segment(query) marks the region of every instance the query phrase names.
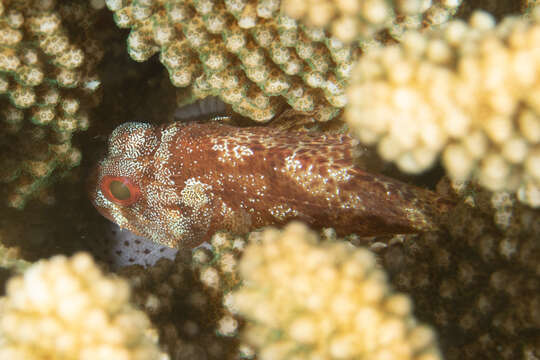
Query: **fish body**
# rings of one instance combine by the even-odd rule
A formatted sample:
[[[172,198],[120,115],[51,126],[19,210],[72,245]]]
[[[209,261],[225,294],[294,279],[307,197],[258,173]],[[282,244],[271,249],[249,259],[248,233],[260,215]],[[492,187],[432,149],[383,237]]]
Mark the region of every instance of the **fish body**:
[[[374,235],[418,232],[435,228],[437,215],[446,209],[448,203],[433,192],[412,186],[384,176],[366,172],[355,165],[356,140],[345,134],[282,131],[266,127],[253,127],[241,128],[215,123],[174,123],[160,127],[143,123],[124,123],[114,130],[109,139],[108,155],[98,165],[90,181],[90,198],[100,213],[123,228],[169,247],[193,247],[208,239],[217,230],[226,229],[236,233],[244,233],[266,225],[281,225],[293,220],[300,220],[315,228],[332,227],[340,234]]]

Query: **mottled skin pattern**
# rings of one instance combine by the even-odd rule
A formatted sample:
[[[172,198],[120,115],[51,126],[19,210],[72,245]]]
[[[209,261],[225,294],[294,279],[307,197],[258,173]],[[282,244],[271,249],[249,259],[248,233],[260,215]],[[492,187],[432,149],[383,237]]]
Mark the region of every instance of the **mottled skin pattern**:
[[[213,123],[175,123],[160,127],[142,123],[125,123],[117,128],[110,137],[108,155],[98,166],[91,180],[90,196],[95,206],[104,216],[135,233],[171,247],[194,246],[208,239],[216,230],[223,229],[242,233],[267,225],[280,225],[295,219],[303,221],[316,228],[333,227],[341,234],[373,235],[417,232],[434,228],[436,216],[450,204],[432,192],[405,184],[386,177],[365,172],[354,165],[355,140],[346,135],[299,132],[283,132],[275,129],[259,127],[239,128]],[[135,202],[127,205],[106,197],[108,182],[111,177],[127,179]]]

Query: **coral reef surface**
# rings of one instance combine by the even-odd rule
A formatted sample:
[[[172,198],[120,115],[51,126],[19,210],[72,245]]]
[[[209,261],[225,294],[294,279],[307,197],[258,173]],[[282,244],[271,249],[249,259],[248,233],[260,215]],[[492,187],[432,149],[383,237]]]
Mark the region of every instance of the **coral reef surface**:
[[[169,358],[158,349],[148,316],[129,304],[130,288],[126,281],[117,277],[103,274],[88,254],[80,253],[70,258],[59,256],[32,265],[23,275],[10,279],[7,285],[7,295],[0,299],[0,359],[33,360],[52,358],[65,360],[108,359],[131,360],[163,360]]]
[[[320,29],[303,28],[295,20],[279,12],[280,1],[130,1],[108,0],[107,5],[114,13],[116,24],[121,28],[131,29],[127,42],[129,55],[137,61],[144,61],[159,52],[160,60],[167,69],[173,85],[182,88],[183,104],[212,95],[231,105],[235,112],[258,121],[268,121],[281,111],[286,103],[298,111],[313,112],[323,122],[338,115],[346,102],[344,92],[353,62],[357,56],[357,46],[346,45],[337,39],[329,37]]]
[[[3,199],[9,206],[22,209],[30,198],[39,198],[44,202],[53,201],[47,190],[48,185],[75,166],[80,165],[81,151],[71,143],[73,132],[86,130],[90,122],[88,111],[99,102],[99,79],[96,72],[96,67],[103,54],[102,48],[95,36],[95,23],[98,18],[85,2],[62,2],[56,5],[54,1],[1,1],[0,6],[0,129],[2,135],[0,142],[0,183],[5,184],[0,191]]]
[[[43,358],[52,352],[67,359],[82,359],[81,348],[93,359],[143,356],[179,360],[262,358],[271,356],[304,359],[370,355],[385,348],[384,360],[416,358],[540,360],[540,222],[538,174],[539,118],[539,49],[538,0],[469,0],[300,0],[1,0],[0,11],[0,359]],[[218,231],[207,246],[176,253],[159,245],[151,247],[124,231],[111,231],[111,224],[97,213],[86,196],[91,170],[105,155],[107,138],[123,122],[146,122],[154,126],[169,125],[175,118],[186,124],[193,115],[198,123],[219,122],[239,127],[256,126],[289,135],[296,131],[354,136],[368,147],[360,150],[376,154],[362,166],[431,190],[445,174],[455,182],[441,181],[437,193],[455,200],[457,206],[439,219],[440,229],[419,234],[364,238],[357,234],[342,234],[326,220],[317,236],[298,224],[284,231],[259,229],[247,235]],[[285,196],[279,200],[286,209],[296,198]],[[205,106],[217,118],[209,119],[198,111]],[[196,186],[185,197],[196,202]],[[89,255],[70,256],[85,250]]]
[[[458,20],[450,22],[446,27],[429,32],[408,32],[400,44],[373,50],[363,56],[356,67],[348,93],[350,102],[347,108],[347,120],[353,130],[364,143],[375,144],[382,158],[396,163],[402,171],[417,173],[424,171],[435,163],[441,154],[443,165],[452,179],[462,181],[472,177],[489,190],[515,192],[521,201],[536,207],[540,206],[540,47],[540,12],[534,12],[531,18],[507,17],[497,26],[493,17],[485,12],[475,12],[468,23]]]
[[[375,256],[366,249],[358,248],[340,241],[319,243],[316,235],[301,223],[291,223],[281,231],[270,228],[261,233],[261,244],[249,244],[239,265],[239,271],[244,285],[233,293],[230,307],[248,321],[242,333],[242,338],[256,349],[260,359],[354,359],[365,358],[381,360],[386,359],[411,359],[434,360],[441,359],[436,343],[434,333],[429,327],[418,324],[412,315],[412,303],[406,295],[392,292],[388,286],[384,272],[377,268]]]

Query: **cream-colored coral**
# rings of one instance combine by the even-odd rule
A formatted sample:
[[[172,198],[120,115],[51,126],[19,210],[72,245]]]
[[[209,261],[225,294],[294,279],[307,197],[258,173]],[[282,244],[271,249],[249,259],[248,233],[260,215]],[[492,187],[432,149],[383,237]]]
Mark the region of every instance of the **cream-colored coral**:
[[[260,243],[263,233],[262,229],[248,233],[247,239],[224,231],[219,231],[213,235],[210,241],[211,248],[201,247],[194,250],[192,254],[193,266],[201,282],[206,288],[208,292],[220,298],[224,307],[216,326],[215,330],[220,336],[229,337],[237,337],[244,321],[237,314],[231,313],[233,298],[232,290],[240,286],[242,282],[239,272],[239,262],[248,243]],[[239,356],[243,358],[254,358],[254,350],[246,343],[240,343],[238,348]],[[321,238],[327,240],[337,240],[335,229],[328,228],[321,231]]]
[[[347,121],[358,138],[366,144],[377,144],[379,154],[386,160],[394,162],[405,172],[418,173],[430,168],[440,156],[449,175],[456,180],[464,180],[474,176],[483,186],[493,191],[506,190],[517,193],[521,201],[534,206],[540,206],[540,50],[540,12],[530,18],[509,17],[496,27],[493,18],[486,13],[476,12],[467,24],[461,21],[453,21],[441,30],[423,35],[417,32],[411,32],[405,35],[401,44],[373,50],[364,55],[355,69],[351,85],[348,90],[349,103],[346,113]]]
[[[535,333],[540,326],[540,209],[533,209],[520,203],[513,194],[502,192],[494,194],[473,184],[447,184],[443,182],[439,188],[451,193],[456,192],[459,197],[457,206],[451,210],[440,232],[404,236],[400,239],[394,238],[380,253],[383,264],[390,274],[392,284],[400,290],[410,293],[415,302],[417,314],[436,328],[440,338],[440,345],[447,360],[488,358],[507,359],[535,359],[534,353],[539,354],[540,344]]]
[[[3,239],[0,233],[0,269],[4,269],[10,271],[14,271],[18,273],[22,272],[29,267],[31,263],[22,259],[20,255],[20,250],[16,247],[9,247],[2,244],[1,242]]]
[[[439,0],[431,1],[409,0],[283,0],[282,8],[284,13],[293,18],[304,20],[307,25],[314,28],[328,27],[332,34],[342,41],[347,42],[358,40],[362,43],[372,41],[380,30],[387,30],[393,35],[398,37],[403,30],[413,28],[418,29],[428,25],[438,25],[447,22],[461,4],[461,0]]]
[[[236,237],[226,232],[217,232],[212,237],[210,241],[212,248],[211,252],[205,248],[198,248],[193,253],[193,263],[195,268],[199,273],[199,277],[202,283],[207,287],[215,291],[223,293],[227,293],[239,284],[240,280],[238,276],[238,261],[242,254],[247,243],[257,232],[251,232],[248,241],[241,237]]]
[[[297,111],[310,112],[316,109],[319,120],[328,120],[336,116],[345,105],[344,91],[356,54],[354,46],[347,46],[337,39],[327,37],[323,31],[303,28],[294,20],[279,12],[280,1],[233,0],[221,1],[128,1],[108,0],[107,5],[113,12],[118,27],[132,29],[127,41],[129,54],[134,60],[142,61],[159,52],[160,60],[167,69],[172,85],[189,90],[183,103],[216,95],[240,114],[258,121],[267,121],[274,117],[287,103]]]
[[[440,359],[433,331],[425,326],[419,325],[411,314],[412,304],[406,295],[395,293],[388,286],[384,272],[378,268],[374,255],[367,250],[342,242],[319,243],[318,237],[303,224],[293,222],[282,231],[267,229],[262,233],[262,244],[249,244],[240,262],[240,271],[244,285],[234,292],[232,308],[248,321],[242,333],[244,339],[256,348],[260,359],[426,359]]]
[[[536,11],[535,9],[539,8],[540,3],[539,0],[524,0],[522,1],[521,10],[525,17],[526,16],[530,16]]]
[[[89,254],[79,253],[70,258],[63,256],[56,256],[48,260],[43,260],[31,266],[23,275],[10,279],[7,285],[7,295],[0,300],[0,358],[14,360],[50,359],[78,360],[91,359],[145,360],[155,359],[164,360],[168,358],[159,351],[150,322],[144,313],[134,308],[129,302],[130,288],[125,280],[104,275],[96,265]]]
[[[3,196],[9,206],[21,209],[30,198],[37,197],[53,181],[54,177],[79,164],[81,157],[81,152],[70,143],[73,132],[86,130],[89,125],[88,110],[99,101],[96,91],[99,81],[95,72],[95,68],[101,57],[102,52],[92,34],[92,13],[84,2],[63,3],[56,5],[54,1],[3,1],[0,7],[0,100],[2,109],[0,115],[0,131],[3,137],[0,164],[0,182],[9,184]],[[81,37],[76,31],[86,34]],[[72,34],[67,29],[74,29]]]

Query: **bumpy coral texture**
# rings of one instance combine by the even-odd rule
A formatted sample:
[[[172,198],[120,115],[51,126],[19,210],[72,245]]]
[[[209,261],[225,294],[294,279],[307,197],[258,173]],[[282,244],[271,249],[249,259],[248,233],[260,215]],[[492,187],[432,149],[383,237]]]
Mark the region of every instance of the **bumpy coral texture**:
[[[240,273],[244,282],[242,287],[234,293],[232,306],[247,319],[246,327],[242,333],[244,339],[256,348],[260,359],[353,359],[366,358],[379,360],[386,359],[441,359],[433,332],[427,327],[417,324],[411,313],[411,302],[407,296],[392,292],[388,286],[384,272],[377,269],[374,255],[367,250],[342,242],[318,243],[318,237],[299,222],[288,225],[282,232],[275,229],[267,229],[262,235],[262,244],[249,244],[240,262]]]
[[[22,272],[31,265],[31,263],[22,259],[21,260],[19,248],[13,247],[9,247],[2,244],[2,238],[0,234],[0,269],[8,270],[18,272]]]
[[[216,335],[217,321],[225,311],[221,303],[221,297],[219,293],[213,292],[203,286],[192,269],[190,263],[191,251],[179,251],[174,260],[164,259],[159,260],[154,266],[146,269],[139,265],[129,266],[120,270],[119,274],[128,279],[134,292],[133,303],[146,312],[159,332],[160,344],[162,349],[167,352],[171,360],[198,360],[202,359],[219,360],[236,359],[238,340],[234,338],[224,338]]]
[[[215,329],[216,333],[221,336],[238,338],[238,334],[243,322],[241,318],[235,314],[231,313],[228,307],[232,300],[231,291],[241,285],[241,279],[238,272],[239,260],[243,253],[247,243],[254,242],[260,232],[256,231],[249,234],[248,239],[238,236],[234,236],[228,232],[220,231],[213,235],[210,241],[211,248],[201,247],[194,250],[192,254],[192,263],[198,277],[209,293],[214,295],[223,306],[219,318],[216,322]],[[238,347],[238,353],[241,358],[252,358],[254,354],[254,350],[248,345],[244,343],[240,343]]]
[[[285,103],[300,111],[308,112],[318,109],[319,119],[323,121],[335,117],[346,102],[344,91],[356,54],[354,46],[346,46],[339,40],[327,37],[323,30],[309,30],[300,26],[292,19],[279,12],[280,2],[276,0],[178,1],[130,1],[108,0],[107,5],[113,12],[118,27],[132,29],[128,38],[128,52],[134,60],[143,61],[159,51],[161,61],[167,69],[172,83],[178,87],[188,87],[188,95],[183,103],[213,95],[232,105],[235,112],[258,121],[268,121],[280,111]]]
[[[168,358],[157,348],[147,316],[129,304],[130,288],[124,280],[117,278],[103,275],[88,254],[81,253],[69,258],[58,256],[35,264],[26,271],[24,275],[12,278],[7,285],[7,296],[0,299],[0,358],[15,360],[35,360],[52,358],[62,360],[110,359],[127,360],[164,360]]]
[[[248,244],[260,243],[265,233],[263,229],[251,232],[245,237],[234,235],[228,232],[220,231],[213,235],[210,241],[211,247],[199,247],[192,252],[192,263],[198,277],[208,293],[213,295],[222,305],[221,311],[213,329],[219,336],[237,338],[245,323],[244,319],[234,311],[233,303],[234,299],[233,290],[240,288],[242,284],[242,278],[239,271],[240,260]],[[254,358],[256,354],[255,349],[244,341],[240,341],[237,348],[237,353],[240,358]],[[338,239],[335,231],[330,228],[325,228],[319,234],[324,241],[334,241]]]
[[[213,235],[210,241],[211,247],[199,247],[192,252],[192,265],[201,283],[205,287],[205,291],[222,304],[221,310],[218,314],[219,318],[214,323],[214,331],[222,337],[238,339],[245,323],[244,318],[235,312],[233,303],[234,299],[233,290],[240,288],[242,284],[239,268],[240,260],[248,244],[256,244],[260,243],[265,233],[263,228],[256,231],[251,232],[245,237],[232,234],[224,231],[220,231]],[[237,356],[244,359],[256,357],[256,352],[254,348],[244,341],[239,341],[237,348]],[[319,234],[324,241],[334,241],[338,239],[335,231],[330,228],[325,228]]]
[[[283,0],[282,10],[289,16],[296,19],[301,19],[310,27],[315,28],[328,27],[333,35],[345,42],[357,41],[364,42],[369,42],[383,30],[398,36],[405,29],[420,28],[430,25],[439,25],[446,22],[455,12],[462,1],[458,0],[449,1],[441,0],[430,1],[412,0],[307,0]]]
[[[355,140],[346,135],[303,132],[283,132],[275,129],[258,127],[240,128],[213,123],[176,123],[160,127],[144,123],[126,123],[117,128],[110,137],[108,155],[99,165],[91,177],[90,197],[98,210],[121,227],[171,247],[194,246],[206,240],[219,228],[242,233],[270,224],[283,224],[294,219],[302,220],[318,228],[332,224],[341,235],[355,232],[365,235],[426,231],[437,227],[437,216],[452,204],[432,192],[364,171],[355,165]]]
[[[57,7],[53,1],[3,1],[0,5],[0,131],[2,135],[0,142],[0,183],[4,183],[2,194],[3,199],[10,207],[23,208],[30,198],[37,197],[46,202],[51,201],[45,189],[55,179],[80,162],[82,153],[71,144],[72,133],[88,129],[89,124],[88,109],[97,104],[96,89],[99,83],[94,71],[102,52],[93,34],[92,12],[88,10],[85,2],[61,3]],[[80,35],[68,32],[66,26],[80,30]]]
[[[394,286],[410,295],[414,301],[416,317],[436,327],[444,357],[449,360],[478,359],[540,359],[539,270],[540,213],[518,203],[512,191],[494,193],[472,186],[459,189],[460,204],[452,211],[442,232],[377,239],[372,248],[381,250],[382,262]],[[237,263],[245,245],[244,239],[220,233],[212,239],[213,253],[200,249],[193,254],[201,284],[194,280],[185,262],[163,260],[151,268],[129,268],[126,275],[133,286],[135,304],[148,314],[159,330],[161,345],[173,359],[220,359],[237,358],[237,353],[213,332],[232,337],[230,344],[237,342],[243,325],[241,317],[221,308],[218,301],[224,293],[223,301],[230,306],[232,297],[228,291],[238,285]],[[86,200],[63,195],[83,194],[78,185],[63,187],[53,212],[28,206],[15,217],[0,213],[0,242],[11,240],[19,245],[30,238],[33,245],[32,259],[47,257],[50,253],[70,252],[94,241],[93,227],[100,220],[90,221],[93,209],[85,209]],[[54,121],[42,127],[27,121],[32,106],[15,114],[25,113],[24,126],[14,134],[10,129],[20,118],[7,116],[0,119],[0,178],[0,198],[9,201],[8,192],[27,194],[25,186],[17,190],[11,174],[28,179],[27,169],[8,159],[23,160],[34,153],[46,153],[44,143],[58,144]],[[136,78],[139,82],[126,82],[114,89],[113,106],[103,108],[103,124],[138,119],[153,121],[165,113],[158,101],[140,101],[147,93],[135,98],[125,96],[127,86],[139,90],[137,85],[156,81],[138,67],[122,63],[117,72],[128,78]],[[95,36],[118,30],[108,24],[94,32],[86,32],[78,26],[86,24],[79,16],[65,16],[64,5],[78,3],[74,1],[58,1],[54,11],[62,17],[62,33],[81,48]],[[6,35],[6,25],[23,33],[24,39],[13,47],[3,44],[1,50],[38,46],[38,41],[25,42],[30,33],[26,25],[17,27],[17,16],[4,16],[13,9],[23,13],[25,25],[29,10],[36,4],[54,4],[52,1],[4,1],[1,19]],[[420,18],[413,14],[392,19],[395,26],[380,29],[376,37],[389,33],[391,42],[403,40],[403,28],[418,28]],[[29,264],[19,260],[18,249],[0,247],[0,278],[6,275],[6,268],[19,272]],[[464,6],[488,8],[498,20],[509,14],[508,8],[519,3],[502,0],[467,0]],[[422,26],[445,22],[457,0],[433,0],[432,4],[440,8],[429,18],[421,16]],[[25,314],[25,334],[31,334],[50,322],[34,312]],[[123,44],[118,47],[108,47],[106,60],[108,64],[122,57]],[[521,0],[527,17],[535,21],[534,7],[538,0]],[[31,192],[45,202],[51,198],[41,190],[47,182],[41,182]],[[295,33],[316,36],[322,32],[306,28],[299,22]],[[10,92],[20,80],[14,73],[4,71],[1,75],[10,78]],[[47,278],[50,287],[61,288],[64,276]],[[46,53],[42,59],[46,71],[58,69]],[[8,94],[4,93],[1,109],[14,109]],[[494,32],[476,29],[475,36],[492,39]],[[150,1],[121,2],[129,7],[150,5]],[[246,340],[254,339],[259,344],[266,332],[254,332]],[[32,196],[17,196],[12,203],[19,207]],[[64,168],[61,161],[47,180],[62,174]],[[253,351],[239,344],[241,357],[253,356]],[[111,129],[92,133],[87,139],[107,136]],[[148,103],[157,116],[147,117],[142,109]],[[371,40],[377,46],[389,44],[385,36]],[[191,84],[184,93],[191,97],[181,100],[190,102],[195,93]],[[162,4],[175,4],[181,1],[155,1],[152,12]],[[504,35],[503,47],[508,50],[514,38]],[[250,30],[243,28],[240,32],[249,40],[255,39]],[[360,39],[363,51],[369,49],[370,39]],[[300,351],[287,358],[303,357],[314,353]],[[534,134],[536,114],[526,131]],[[58,87],[62,97],[75,89]],[[130,116],[119,115],[120,108],[131,110]],[[71,333],[67,330],[55,339],[67,339]],[[331,314],[324,319],[327,324],[338,318]],[[434,35],[419,33],[429,43]],[[261,233],[252,233],[248,241],[255,241]],[[12,354],[3,353],[0,358],[17,359]],[[516,24],[515,33],[529,29]],[[282,44],[280,33],[272,44]],[[428,104],[435,104],[440,98],[429,98]],[[92,313],[90,308],[81,318],[87,319]],[[522,176],[519,165],[511,169]],[[35,137],[27,129],[39,129]],[[59,102],[54,109],[63,115]],[[498,69],[503,73],[510,62]],[[471,54],[476,54],[476,45],[471,47]],[[38,95],[41,84],[33,88]],[[45,335],[50,334],[51,328],[46,326]],[[98,6],[101,0],[90,0]],[[297,47],[288,47],[296,54]],[[282,333],[272,332],[279,339]],[[518,48],[528,52],[528,46]],[[0,348],[7,343],[2,338]],[[226,23],[234,27],[238,22]],[[85,61],[92,55],[85,53]],[[505,83],[514,84],[514,78]],[[144,260],[144,251],[138,255]],[[23,353],[24,359],[32,358]],[[107,352],[105,358],[113,358]],[[361,1],[366,4],[376,1]]]
[[[471,17],[469,24],[459,21],[452,22],[442,30],[424,35],[415,32],[407,34],[400,45],[377,49],[364,55],[354,71],[353,85],[347,90],[350,102],[346,113],[347,121],[358,137],[366,144],[377,144],[379,154],[386,160],[394,162],[405,172],[419,173],[431,167],[440,156],[450,177],[456,180],[464,180],[473,177],[482,185],[491,191],[506,190],[517,193],[520,200],[532,206],[540,206],[540,47],[540,12],[534,12],[530,18],[510,17],[503,20],[498,26],[494,26],[494,19],[486,13],[478,12]]]
[[[527,14],[529,11],[533,11],[539,4],[538,0],[523,0],[522,3],[522,11]]]
[[[515,196],[509,193],[493,194],[474,185],[455,185],[447,190],[456,191],[462,200],[448,217],[445,231],[431,234],[405,236],[381,252],[384,266],[390,274],[392,283],[400,290],[411,294],[416,306],[418,317],[436,327],[444,354],[448,360],[488,358],[507,359],[537,359],[540,354],[540,242],[540,210],[530,208],[518,202]]]
[[[213,291],[224,294],[229,292],[240,284],[240,278],[238,275],[238,265],[239,259],[242,255],[247,244],[256,241],[254,238],[259,238],[260,231],[256,231],[249,233],[247,241],[244,237],[238,236],[234,236],[230,233],[223,231],[219,231],[214,234],[210,241],[211,248],[201,247],[194,250],[192,255],[193,265],[197,271],[201,281],[205,286]]]

